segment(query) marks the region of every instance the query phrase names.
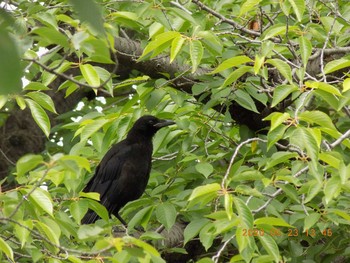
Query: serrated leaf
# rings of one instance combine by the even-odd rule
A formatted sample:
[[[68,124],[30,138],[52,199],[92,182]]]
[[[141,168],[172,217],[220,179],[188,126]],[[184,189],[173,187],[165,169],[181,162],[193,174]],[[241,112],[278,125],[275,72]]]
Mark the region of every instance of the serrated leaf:
[[[39,104],[39,105],[47,110],[51,111],[49,112],[57,113],[52,99],[51,98],[51,97],[44,93],[40,92],[29,92],[25,95],[28,97],[32,99]]]
[[[174,60],[181,49],[185,41],[185,38],[181,37],[183,36],[179,36],[174,38],[171,45],[170,56],[170,64]]]
[[[175,208],[174,205],[168,202],[167,203],[163,203],[157,206],[156,209],[156,215],[159,222],[163,224],[168,231],[175,223],[176,219],[176,215],[177,213]]]
[[[40,221],[36,221],[36,222],[34,225],[39,231],[42,235],[46,236],[54,245],[58,246],[60,245],[59,238],[55,232],[48,226],[44,223]],[[57,252],[59,251],[58,247],[51,247],[52,251]]]
[[[89,121],[88,124],[85,125],[80,132],[81,141],[84,141],[91,137],[94,133],[98,131],[104,125],[108,122],[108,120],[102,119],[96,119],[98,120]],[[75,136],[78,135],[76,131]]]
[[[12,248],[0,237],[0,250],[9,258],[14,262],[14,257]]]
[[[215,74],[217,73],[225,70],[248,62],[252,62],[252,61],[249,57],[245,56],[237,56],[226,60],[220,64],[217,68],[213,70],[210,74]]]
[[[294,92],[298,90],[298,87],[295,85],[278,85],[274,90],[273,95],[273,99],[271,105],[272,108],[289,96],[292,92]]]
[[[315,123],[322,127],[336,130],[336,128],[333,123],[329,116],[325,113],[320,111],[314,110],[316,111],[305,111],[299,114],[299,116],[298,116],[300,120],[305,121],[309,124],[313,124]]]
[[[48,192],[38,187],[29,195],[29,200],[30,200],[36,204],[36,205],[42,209],[47,213],[52,216],[53,216],[53,202]],[[27,195],[30,191],[31,190],[27,190]]]
[[[177,37],[181,36],[182,35],[178,32],[174,31],[167,31],[169,32],[165,32],[156,36],[155,40],[151,41],[145,48],[139,60],[141,59],[148,54],[161,46],[167,42],[172,40]]]
[[[233,198],[232,194],[228,193],[227,192],[224,196],[224,205],[227,216],[230,221],[232,219],[233,211]]]
[[[346,78],[343,83],[343,93],[349,90],[350,90],[350,78]]]
[[[71,214],[75,220],[76,220],[79,224],[81,220],[87,212],[88,210],[88,200],[86,200],[82,199],[75,202],[72,202],[69,209]]]
[[[195,169],[205,177],[207,178],[213,171],[214,169],[212,165],[208,163],[202,162],[195,164]]]
[[[298,154],[294,152],[275,152],[268,160],[266,164],[266,166],[263,170],[265,171],[281,163],[283,163],[289,160],[289,159],[298,157]]]
[[[2,24],[0,31],[0,55],[1,53],[0,62],[0,95],[4,95],[20,93],[22,84],[21,82],[22,72],[22,67],[20,64],[20,58],[19,53],[17,48],[18,44],[16,44],[14,38],[12,38],[7,30],[5,30],[6,27]],[[3,16],[1,16],[2,23],[4,21]],[[5,11],[2,15],[7,14]],[[1,9],[4,10],[4,8]]]
[[[69,0],[69,2],[73,7],[74,11],[76,11],[81,22],[86,22],[88,25],[93,31],[101,36],[105,36],[105,32],[103,24],[103,18],[100,6],[94,1],[92,0]]]
[[[291,137],[291,142],[296,145],[297,145],[303,149],[306,149],[307,153],[312,160],[312,161],[316,162],[318,159],[319,146],[316,139],[308,130],[308,129],[302,127],[298,127],[293,133]]]
[[[233,201],[236,208],[239,216],[240,218],[244,223],[247,229],[253,229],[253,216],[250,209],[248,207],[245,203],[244,201],[239,198],[235,197],[237,198],[233,198]]]
[[[186,227],[184,231],[184,244],[185,244],[192,239],[198,235],[200,231],[204,226],[210,222],[211,221],[205,218],[200,218],[198,219],[192,220]]]
[[[8,96],[6,95],[0,95],[0,109],[2,109],[5,104],[6,104],[8,100]]]
[[[304,67],[306,67],[308,63],[309,58],[312,52],[312,45],[310,41],[305,37],[301,36],[303,37],[299,37],[300,52],[302,60]]]
[[[290,117],[289,113],[285,113],[275,112],[263,119],[265,120],[269,120],[271,121],[270,132],[277,128],[278,127],[284,122],[288,119],[290,118]]]
[[[305,232],[305,231],[310,229],[311,228],[318,222],[321,216],[319,213],[310,213],[309,215],[305,217],[304,222],[304,227],[303,232]]]
[[[261,1],[262,0],[246,0],[242,5],[240,8],[240,11],[239,16],[243,16],[244,15],[255,8]]]
[[[50,120],[46,113],[40,105],[36,102],[31,99],[25,99],[25,100],[31,111],[31,114],[34,120],[44,133],[47,136],[45,137],[49,137],[51,125],[50,122]]]
[[[26,220],[28,221],[19,221],[19,224],[21,225],[15,225],[14,229],[17,237],[21,243],[21,248],[23,248],[28,240],[28,238],[31,232],[27,229],[32,229],[33,227],[33,222],[30,220]]]
[[[281,218],[271,217],[263,217],[256,219],[254,222],[255,225],[269,225],[276,226],[289,227],[293,227],[292,225],[288,224],[285,220]]]
[[[332,199],[337,197],[338,196],[341,189],[341,184],[340,177],[336,176],[332,177],[326,182],[324,189],[325,199],[326,204],[328,204]]]
[[[234,99],[238,104],[247,109],[254,112],[259,113],[257,109],[254,101],[248,93],[243,91],[244,90],[239,89],[237,90],[236,90],[234,94],[235,94],[235,98]]]
[[[275,262],[280,262],[280,255],[278,247],[274,239],[269,235],[258,235],[258,237],[261,243],[265,249],[268,253],[270,255],[273,257]]]
[[[345,68],[350,67],[350,61],[349,59],[341,58],[342,59],[333,60],[326,64],[324,70],[325,74],[328,74],[341,69]]]
[[[251,71],[252,67],[250,66],[242,66],[238,68],[231,73],[229,75],[225,80],[222,86],[220,87],[225,87],[230,85],[237,80],[243,75],[248,72]]]
[[[219,195],[218,194],[218,190],[222,189],[221,188],[220,185],[216,183],[212,183],[207,185],[196,187],[189,198],[189,202],[188,205],[189,207],[193,206],[198,203],[202,206],[206,205]]]
[[[263,41],[273,37],[277,35],[281,35],[286,33],[286,25],[282,24],[276,24],[276,25],[269,27],[263,34]]]
[[[22,96],[18,95],[19,96],[15,96],[16,102],[20,109],[23,110],[26,108],[26,104],[24,98]]]
[[[311,201],[317,194],[321,192],[322,188],[322,183],[315,180],[314,180],[312,181],[311,181],[309,186],[308,188],[308,192],[306,197],[304,201],[304,205],[305,204]]]
[[[203,48],[202,43],[198,40],[193,40],[191,41],[190,42],[190,55],[192,66],[192,71],[190,72],[194,73],[197,69],[202,59],[203,55]]]
[[[25,86],[24,89],[25,90],[32,90],[36,91],[51,90],[48,87],[43,84],[39,82],[31,82]]]
[[[255,56],[254,67],[254,74],[257,74],[264,63],[265,61],[265,56],[262,56],[258,54]]]
[[[217,183],[211,183],[213,184],[209,184],[202,186],[196,187],[193,191],[190,197],[189,196],[189,201],[193,200],[193,199],[201,197],[211,193],[217,193],[217,191],[221,189],[221,186]]]
[[[305,9],[305,0],[289,0],[290,3],[296,15],[299,22],[302,20]]]
[[[328,93],[330,93],[334,95],[341,96],[342,96],[339,90],[335,87],[327,83],[322,82],[308,81],[305,84],[305,86],[310,88],[319,89]]]
[[[18,176],[22,176],[29,171],[30,171],[36,167],[43,162],[43,159],[41,155],[35,155],[29,154],[22,157],[17,161],[16,166],[17,174]]]
[[[273,65],[290,84],[294,83],[293,82],[292,78],[292,74],[290,66],[285,62],[279,59],[269,59],[265,61],[267,62],[266,63]]]
[[[99,87],[100,83],[100,79],[98,74],[94,67],[92,65],[88,64],[81,64],[79,67],[82,74],[84,78],[90,86],[95,87]]]

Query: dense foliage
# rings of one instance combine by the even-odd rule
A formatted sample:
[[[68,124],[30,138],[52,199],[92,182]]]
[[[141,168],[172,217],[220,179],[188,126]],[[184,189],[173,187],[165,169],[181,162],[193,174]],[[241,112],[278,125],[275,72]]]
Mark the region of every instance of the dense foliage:
[[[338,262],[346,262],[349,257],[350,189],[350,78],[348,72],[350,65],[350,5],[349,1],[317,0],[156,1],[58,0],[11,0],[2,2],[0,13],[0,124],[2,131],[0,142],[2,189],[0,193],[0,252],[2,261],[19,262],[168,262]],[[121,213],[129,224],[127,230],[117,228],[117,218],[110,219],[105,209],[98,202],[98,194],[81,192],[104,154],[113,143],[123,139],[135,120],[145,114],[176,120],[176,125],[162,129],[154,139],[154,159],[150,181],[143,197],[125,206]],[[92,225],[80,225],[81,219],[89,208],[94,210],[103,218]]]

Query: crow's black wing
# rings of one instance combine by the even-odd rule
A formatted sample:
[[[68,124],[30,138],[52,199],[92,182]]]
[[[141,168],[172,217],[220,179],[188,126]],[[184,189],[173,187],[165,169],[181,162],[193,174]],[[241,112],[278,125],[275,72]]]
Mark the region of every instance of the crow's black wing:
[[[98,192],[100,195],[100,203],[105,206],[109,213],[117,216],[119,210],[128,202],[139,198],[145,190],[149,177],[151,166],[152,144],[136,144],[138,143],[130,144],[126,141],[122,141],[110,149],[102,160],[98,167],[94,176],[90,181],[84,190],[84,192]],[[86,224],[95,222],[99,217],[92,211],[89,211],[82,221],[82,222]]]

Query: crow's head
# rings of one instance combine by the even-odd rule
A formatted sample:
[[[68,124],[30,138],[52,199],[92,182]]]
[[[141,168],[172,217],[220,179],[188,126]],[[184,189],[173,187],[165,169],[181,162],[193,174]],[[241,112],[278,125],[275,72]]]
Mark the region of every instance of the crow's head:
[[[163,127],[165,127],[176,123],[170,120],[159,119],[153,116],[149,115],[145,115],[138,119],[133,126],[130,131],[129,134],[135,134],[135,133],[149,137],[150,136],[152,137],[157,131]]]

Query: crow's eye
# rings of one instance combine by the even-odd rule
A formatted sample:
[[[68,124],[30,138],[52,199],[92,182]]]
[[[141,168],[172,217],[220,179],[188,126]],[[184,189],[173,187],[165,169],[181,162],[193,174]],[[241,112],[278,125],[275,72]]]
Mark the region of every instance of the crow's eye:
[[[154,120],[149,120],[149,124],[153,125],[155,123]]]

